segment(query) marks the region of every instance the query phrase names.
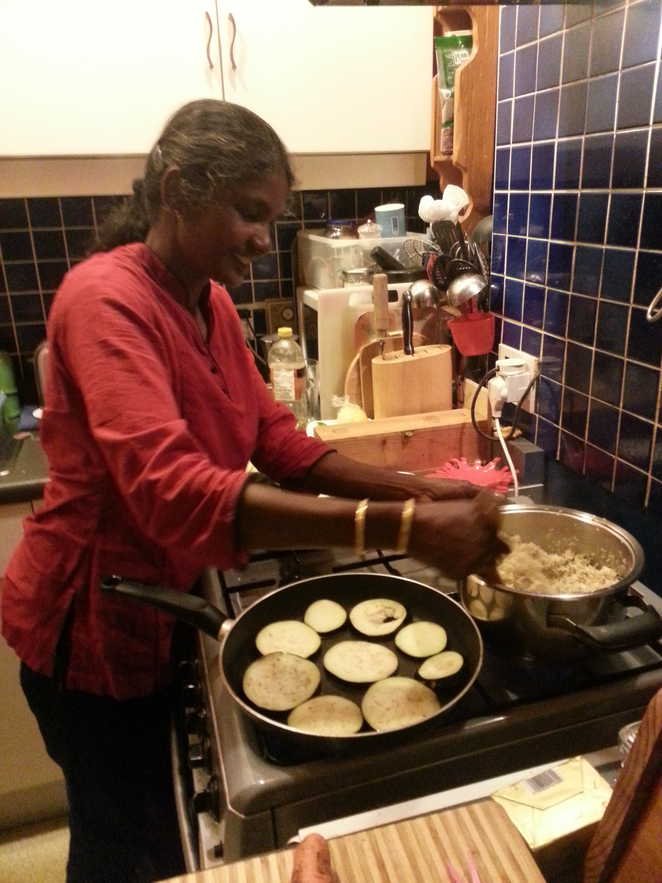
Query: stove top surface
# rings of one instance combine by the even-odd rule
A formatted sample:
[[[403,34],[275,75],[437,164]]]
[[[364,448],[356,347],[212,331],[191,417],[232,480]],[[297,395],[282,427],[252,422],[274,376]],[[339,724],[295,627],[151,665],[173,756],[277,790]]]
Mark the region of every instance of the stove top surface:
[[[348,792],[352,791],[355,811],[375,805],[381,793],[400,800],[486,778],[495,773],[595,750],[615,740],[619,727],[640,717],[651,696],[662,684],[662,647],[646,645],[625,652],[593,655],[578,663],[551,666],[501,655],[487,643],[484,663],[475,686],[430,729],[409,736],[403,732],[402,743],[379,751],[367,745],[347,753],[324,756],[298,753],[279,737],[258,731],[223,689],[218,668],[218,643],[205,636],[200,637],[206,679],[212,702],[221,771],[228,806],[242,816],[324,795],[328,813],[334,813],[332,795],[338,794],[335,815],[345,813]],[[245,572],[223,574],[222,597],[237,614],[266,592],[300,577],[348,569],[395,573],[455,592],[456,584],[416,561],[383,555],[367,561],[342,560],[327,553],[308,552],[257,559]],[[638,583],[634,587],[662,610],[662,601]],[[219,605],[222,598],[209,598]]]

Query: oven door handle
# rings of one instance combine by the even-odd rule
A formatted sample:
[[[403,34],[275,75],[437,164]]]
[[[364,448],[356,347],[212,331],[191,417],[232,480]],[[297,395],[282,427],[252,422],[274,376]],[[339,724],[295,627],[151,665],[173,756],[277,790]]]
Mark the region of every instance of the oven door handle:
[[[180,839],[184,861],[187,873],[193,873],[201,869],[198,858],[197,841],[197,835],[187,811],[187,804],[188,800],[184,778],[181,772],[183,768],[183,760],[180,755],[179,746],[179,741],[174,720],[171,725],[170,738],[170,745],[173,783],[176,813],[180,835]]]

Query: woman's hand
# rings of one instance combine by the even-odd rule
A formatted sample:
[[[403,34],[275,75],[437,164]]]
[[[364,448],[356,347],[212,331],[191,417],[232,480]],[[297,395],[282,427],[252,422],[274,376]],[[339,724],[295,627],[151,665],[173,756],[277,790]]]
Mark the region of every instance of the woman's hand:
[[[293,868],[290,883],[336,883],[337,879],[332,867],[328,843],[321,835],[314,833],[306,836],[303,841],[296,846],[294,853]]]
[[[421,501],[433,501],[467,499],[475,498],[480,492],[481,488],[465,480],[424,478],[417,478],[415,485],[412,489],[412,496]]]
[[[417,503],[411,532],[409,549],[411,556],[437,567],[448,577],[459,579],[471,573],[479,573],[493,580],[497,557],[509,551],[508,546],[497,536],[500,524],[499,506],[503,499],[483,491],[471,499],[463,499],[423,502]]]

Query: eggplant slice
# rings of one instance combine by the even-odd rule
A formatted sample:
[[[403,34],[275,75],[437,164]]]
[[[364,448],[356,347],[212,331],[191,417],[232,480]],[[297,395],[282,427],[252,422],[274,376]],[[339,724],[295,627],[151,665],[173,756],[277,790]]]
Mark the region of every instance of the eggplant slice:
[[[320,671],[314,663],[297,655],[281,652],[275,652],[259,658],[249,665],[243,677],[243,689],[246,696],[254,705],[262,709],[279,712],[289,711],[310,698],[316,691],[320,683]]]
[[[271,623],[262,628],[256,638],[256,645],[259,652],[264,656],[271,653],[280,652],[290,653],[305,658],[312,656],[319,649],[321,640],[317,632],[308,625],[297,620],[284,620]]]
[[[334,631],[343,626],[347,618],[347,614],[345,610],[341,605],[334,601],[329,599],[321,599],[312,603],[305,611],[304,619],[304,623],[322,635]]]
[[[359,706],[350,700],[340,696],[328,694],[315,697],[303,703],[290,712],[287,723],[292,727],[308,733],[326,736],[344,736],[351,735],[359,731],[363,724],[363,717]]]
[[[362,713],[367,723],[376,731],[384,731],[398,729],[418,723],[432,716],[442,708],[433,690],[418,681],[411,678],[395,676],[376,682],[366,691],[361,706]]]
[[[332,646],[325,654],[323,658],[323,664],[325,669],[336,677],[346,682],[356,684],[372,683],[390,676],[398,669],[398,657],[393,651],[379,643],[375,643],[364,641],[342,641]]]
[[[365,635],[373,637],[391,634],[399,628],[408,613],[406,609],[400,602],[390,599],[382,598],[366,599],[355,606],[351,609],[349,616],[350,621],[356,630]]]
[[[402,628],[395,636],[395,643],[398,649],[409,656],[420,658],[432,656],[444,650],[447,642],[446,630],[437,623],[425,621],[417,621]]]

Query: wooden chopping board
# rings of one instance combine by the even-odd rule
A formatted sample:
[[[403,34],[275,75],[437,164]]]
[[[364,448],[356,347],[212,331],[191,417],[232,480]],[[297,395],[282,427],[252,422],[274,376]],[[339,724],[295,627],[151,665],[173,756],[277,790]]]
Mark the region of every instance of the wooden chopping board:
[[[470,883],[471,879],[467,858],[471,856],[482,883],[545,883],[525,842],[502,808],[491,799],[331,839],[329,845],[333,868],[340,883],[453,883],[447,865],[452,866],[462,883]],[[293,849],[286,849],[233,863],[216,869],[173,878],[173,883],[289,883],[293,860]]]

